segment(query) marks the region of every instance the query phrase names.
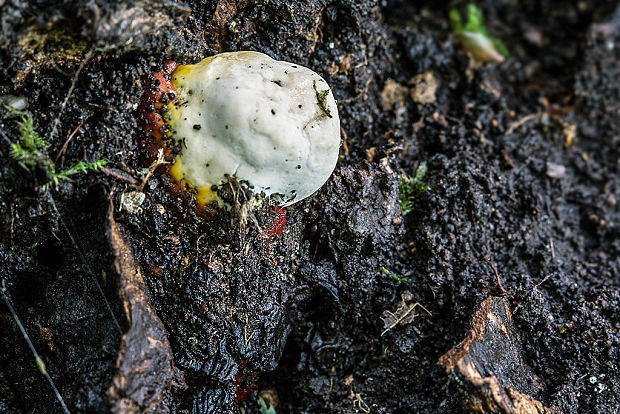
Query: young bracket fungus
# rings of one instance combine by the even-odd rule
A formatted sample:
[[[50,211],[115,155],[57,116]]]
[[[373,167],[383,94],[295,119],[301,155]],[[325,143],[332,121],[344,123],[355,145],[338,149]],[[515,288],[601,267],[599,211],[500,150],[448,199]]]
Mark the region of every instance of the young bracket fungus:
[[[324,79],[308,68],[282,61],[277,61],[259,52],[235,52],[219,54],[205,59],[198,64],[176,66],[169,62],[162,73],[155,74],[142,106],[145,125],[151,135],[152,142],[164,141],[169,156],[175,158],[169,172],[177,182],[186,184],[195,189],[198,203],[223,203],[217,192],[224,185],[235,182],[255,198],[272,197],[282,207],[295,203],[311,195],[326,182],[334,168],[338,157],[340,141],[340,129],[337,106],[332,93]]]

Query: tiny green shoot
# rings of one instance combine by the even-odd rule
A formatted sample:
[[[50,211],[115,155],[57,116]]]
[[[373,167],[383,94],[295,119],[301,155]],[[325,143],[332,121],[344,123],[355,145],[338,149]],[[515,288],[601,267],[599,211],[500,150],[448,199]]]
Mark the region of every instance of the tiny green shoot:
[[[409,283],[409,279],[403,276],[397,274],[385,268],[381,267],[380,270],[383,273],[389,276],[393,279],[399,282],[404,283]]]
[[[277,414],[274,407],[270,404],[268,408],[266,403],[262,397],[259,397],[258,401],[259,409],[261,414]]]
[[[403,176],[399,176],[399,198],[402,214],[405,215],[411,212],[413,208],[413,200],[418,193],[431,189],[422,181],[427,171],[427,167],[426,162],[421,162],[417,169],[414,178]]]
[[[108,163],[104,160],[96,160],[92,162],[79,161],[74,165],[58,173],[54,172],[50,174],[51,180],[42,187],[47,188],[52,185],[56,188],[61,180],[65,180],[70,181],[70,176],[81,173],[86,173],[90,171],[97,172]]]
[[[485,26],[482,10],[473,4],[469,3],[466,9],[466,21],[464,25],[460,13],[455,9],[451,9],[449,13],[449,18],[450,24],[455,35],[459,39],[466,52],[470,52],[477,60],[486,61],[499,61],[510,54],[509,53],[504,43],[499,39],[490,35]]]

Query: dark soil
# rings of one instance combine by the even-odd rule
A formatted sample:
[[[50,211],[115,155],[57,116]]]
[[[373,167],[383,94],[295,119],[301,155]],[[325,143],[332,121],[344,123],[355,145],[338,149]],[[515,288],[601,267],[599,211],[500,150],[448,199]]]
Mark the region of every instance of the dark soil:
[[[150,303],[167,330],[178,378],[162,389],[161,401],[151,412],[257,413],[260,392],[273,387],[279,396],[278,413],[448,413],[462,411],[460,388],[436,361],[463,338],[480,303],[490,294],[507,297],[524,359],[538,382],[530,394],[544,405],[566,413],[615,412],[620,408],[620,10],[615,2],[549,1],[483,2],[489,30],[506,43],[511,54],[502,64],[476,64],[454,44],[447,13],[465,3],[351,0],[134,2],[42,1],[0,0],[0,98],[25,97],[38,134],[50,143],[48,151],[58,171],[79,161],[108,160],[107,171],[79,176],[45,192],[41,187],[48,179],[42,171],[27,172],[10,157],[9,145],[18,139],[16,119],[0,109],[0,261],[0,281],[71,412],[109,412],[108,390],[116,373],[122,335],[128,328],[119,294],[118,276],[106,230],[109,198],[142,273]],[[338,102],[344,141],[338,166],[327,184],[312,197],[288,209],[285,232],[266,247],[252,226],[242,229],[231,214],[202,215],[192,201],[170,191],[167,175],[156,172],[144,188],[145,198],[138,212],[121,209],[121,199],[136,189],[144,163],[139,143],[143,136],[136,111],[144,77],[168,59],[190,64],[220,51],[255,50],[314,69],[328,81]],[[0,301],[0,413],[60,412],[60,407],[6,306]],[[385,106],[380,94],[389,78],[405,86],[412,77],[429,70],[439,83],[435,103],[418,104],[410,99]],[[431,312],[383,333],[382,313],[396,309],[405,291]],[[422,161],[429,167],[424,182],[431,188],[416,195],[411,213],[403,216],[399,202],[399,174],[413,176]],[[268,226],[274,215],[267,206],[257,213],[260,224]]]

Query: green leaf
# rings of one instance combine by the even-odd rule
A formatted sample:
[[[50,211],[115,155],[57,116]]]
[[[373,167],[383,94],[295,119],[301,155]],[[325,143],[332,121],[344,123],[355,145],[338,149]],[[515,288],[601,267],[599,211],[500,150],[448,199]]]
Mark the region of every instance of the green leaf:
[[[458,10],[454,9],[451,9],[449,13],[449,20],[451,27],[454,32],[463,30],[463,28],[460,14],[459,14]]]
[[[481,9],[474,5],[475,4],[468,4],[466,9],[467,13],[467,22],[464,28],[465,31],[477,32],[478,33],[487,34],[487,31],[485,27],[483,14]]]
[[[509,55],[508,49],[501,40],[490,35],[485,25],[482,9],[471,3],[466,6],[466,22],[464,27],[460,15],[456,9],[449,10],[449,21],[456,38],[462,40],[464,39],[469,41],[460,41],[466,52],[470,53],[479,60],[488,61],[481,56],[496,56],[501,55],[505,57]],[[489,61],[502,61],[496,58]],[[484,36],[486,40],[479,37],[480,35]],[[477,36],[471,34],[478,34],[478,38]],[[477,39],[479,41],[472,41]]]
[[[261,414],[277,414],[274,407],[270,404],[268,408],[262,397],[259,397],[258,401],[259,409]]]

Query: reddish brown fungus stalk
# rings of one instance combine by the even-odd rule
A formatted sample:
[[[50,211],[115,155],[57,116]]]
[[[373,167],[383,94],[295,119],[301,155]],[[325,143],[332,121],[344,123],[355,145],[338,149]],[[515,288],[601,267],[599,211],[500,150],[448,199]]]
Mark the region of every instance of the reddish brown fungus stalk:
[[[166,159],[170,160],[172,156],[171,150],[166,146],[164,141],[165,135],[165,122],[161,113],[165,108],[168,103],[176,98],[177,94],[171,82],[171,75],[177,66],[175,62],[169,60],[164,63],[162,71],[152,73],[143,79],[144,87],[144,91],[138,111],[141,116],[140,119],[141,126],[147,134],[147,138],[140,143],[146,152],[145,163],[150,164],[157,158],[157,154],[160,148],[165,148],[165,153]]]

